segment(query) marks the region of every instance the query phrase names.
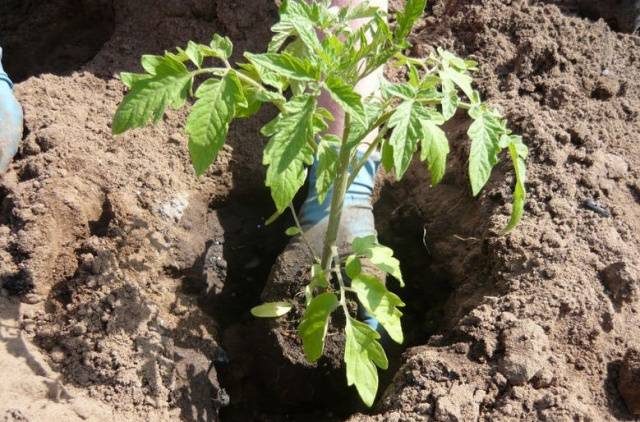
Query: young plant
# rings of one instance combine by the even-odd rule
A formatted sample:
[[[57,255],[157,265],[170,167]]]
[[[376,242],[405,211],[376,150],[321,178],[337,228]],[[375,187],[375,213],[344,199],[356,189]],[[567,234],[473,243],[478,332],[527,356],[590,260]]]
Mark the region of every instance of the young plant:
[[[407,38],[414,23],[424,12],[425,0],[407,0],[405,9],[396,15],[395,28],[390,28],[383,11],[365,4],[354,7],[332,8],[328,0],[310,3],[300,0],[283,1],[279,22],[272,28],[274,35],[265,54],[244,53],[245,62],[231,65],[232,42],[216,34],[208,46],[190,41],[185,49],[141,57],[145,73],[123,73],[120,78],[130,90],[116,112],[112,126],[114,135],[160,120],[167,108],[181,108],[189,97],[196,97],[186,123],[189,153],[197,175],[202,175],[215,160],[233,119],[253,116],[265,102],[276,106],[280,113],[260,130],[269,140],[264,150],[263,163],[267,166],[266,181],[277,209],[272,219],[292,208],[293,198],[305,182],[309,165],[318,160],[317,190],[321,202],[332,192],[328,226],[322,251],[310,261],[312,278],[305,288],[306,308],[298,329],[307,359],[312,363],[322,356],[331,313],[339,309],[344,313],[344,357],[348,385],[354,385],[365,404],[371,407],[378,388],[377,368],[386,369],[388,362],[377,332],[351,314],[347,300],[355,300],[380,322],[392,340],[402,344],[401,299],[385,287],[384,281],[364,271],[363,258],[404,285],[399,264],[391,249],[378,243],[374,236],[354,239],[351,253],[343,262],[335,246],[345,193],[373,151],[381,151],[383,168],[400,180],[415,155],[427,164],[434,186],[444,177],[449,146],[442,125],[460,109],[466,110],[472,121],[467,134],[471,140],[468,171],[474,197],[486,184],[502,150],[507,148],[516,172],[512,214],[504,233],[516,226],[522,216],[525,197],[525,159],[528,151],[520,136],[512,134],[502,116],[482,102],[469,74],[478,64],[440,49],[426,57],[406,57]],[[383,65],[403,67],[408,75],[406,83],[383,82],[380,93],[363,98],[354,89],[357,83]],[[339,136],[324,133],[334,116],[317,102],[323,90],[345,111],[344,132]],[[293,306],[288,302],[262,304],[251,311],[258,317],[277,317],[286,314]],[[370,133],[378,133],[364,154],[356,154],[357,147]],[[369,22],[353,31],[351,20],[367,18]],[[287,231],[292,235],[302,232],[300,225]]]

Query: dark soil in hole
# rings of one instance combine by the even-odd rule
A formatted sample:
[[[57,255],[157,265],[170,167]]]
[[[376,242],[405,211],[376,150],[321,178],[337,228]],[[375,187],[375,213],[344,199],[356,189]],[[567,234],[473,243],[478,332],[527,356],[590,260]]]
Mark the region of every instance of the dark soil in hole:
[[[5,0],[0,5],[0,46],[4,49],[3,58],[4,68],[16,83],[32,76],[45,73],[65,74],[78,69],[84,64],[93,58],[114,31],[114,12],[111,0]]]

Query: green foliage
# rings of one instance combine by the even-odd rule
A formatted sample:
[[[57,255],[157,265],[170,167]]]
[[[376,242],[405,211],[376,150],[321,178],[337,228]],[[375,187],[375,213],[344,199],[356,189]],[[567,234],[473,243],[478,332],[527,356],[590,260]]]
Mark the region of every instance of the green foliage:
[[[192,98],[185,129],[188,136],[188,148],[196,175],[202,175],[214,164],[234,120],[253,116],[265,103],[276,107],[280,113],[260,130],[268,140],[261,159],[267,168],[265,184],[270,190],[276,210],[268,224],[284,212],[307,179],[308,166],[317,161],[315,186],[320,203],[324,203],[332,191],[341,196],[373,151],[381,151],[383,167],[401,180],[416,155],[429,169],[432,186],[443,180],[450,147],[443,125],[464,109],[472,121],[467,132],[471,142],[468,171],[472,195],[480,194],[505,149],[516,170],[512,214],[504,233],[516,227],[524,211],[527,149],[521,137],[511,133],[503,116],[482,102],[470,76],[478,65],[439,48],[425,57],[407,57],[408,35],[424,12],[426,0],[407,0],[405,8],[396,15],[394,28],[387,23],[386,13],[365,3],[352,7],[330,8],[330,1],[284,0],[280,9],[280,21],[272,27],[274,34],[265,53],[240,52],[241,62],[232,64],[233,45],[229,39],[216,34],[208,45],[189,41],[186,47],[159,55],[143,55],[141,62],[144,73],[123,73],[120,78],[128,90],[113,119],[112,130],[115,135],[160,120],[167,109],[178,109]],[[402,343],[402,300],[386,288],[385,281],[365,272],[364,260],[404,285],[399,263],[391,249],[378,243],[374,235],[353,240],[352,252],[343,263],[329,234],[336,234],[341,210],[332,202],[325,244],[320,258],[314,256],[309,283],[304,287],[305,310],[297,328],[307,359],[317,361],[322,355],[328,330],[344,330],[347,383],[354,386],[367,406],[373,404],[378,388],[378,368],[385,369],[388,364],[378,333],[352,316],[351,300],[378,320],[394,342]],[[380,92],[363,98],[355,89],[357,83],[384,65],[402,68],[408,79],[401,83],[382,79]],[[334,116],[319,104],[319,96],[326,91],[345,113],[347,125],[344,135],[324,133]],[[293,308],[290,302],[269,302],[250,310],[257,317],[282,317]],[[355,154],[357,146],[370,134],[375,138],[365,154]],[[344,313],[343,326],[331,326],[331,314],[340,308]],[[291,236],[305,236],[298,224],[285,232]],[[354,19],[369,19],[355,31],[350,25]]]
[[[298,332],[302,340],[306,358],[311,362],[314,362],[321,357],[324,346],[324,342],[327,331],[329,320],[329,315],[339,306],[339,300],[333,293],[325,292],[313,298],[307,306],[305,313],[298,327]]]
[[[292,309],[292,305],[287,302],[268,302],[270,303],[265,303],[252,308],[251,312],[255,317],[266,318],[280,317],[288,313]]]

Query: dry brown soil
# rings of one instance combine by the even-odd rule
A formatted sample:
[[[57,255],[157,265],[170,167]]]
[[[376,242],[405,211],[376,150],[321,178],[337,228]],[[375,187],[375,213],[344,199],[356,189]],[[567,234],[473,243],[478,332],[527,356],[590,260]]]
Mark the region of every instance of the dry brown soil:
[[[441,186],[429,188],[425,169],[416,163],[400,184],[385,177],[375,209],[380,239],[397,250],[408,280],[405,290],[407,350],[396,351],[376,408],[366,413],[354,406],[353,392],[343,392],[339,400],[303,401],[300,391],[322,392],[319,387],[333,383],[338,395],[344,380],[321,367],[299,383],[278,384],[278,369],[266,358],[281,353],[261,337],[269,332],[249,316],[248,308],[258,302],[270,269],[288,240],[281,234],[288,221],[264,227],[272,208],[262,181],[260,126],[271,118],[274,110],[263,110],[256,119],[232,126],[229,143],[207,175],[197,180],[188,161],[182,129],[185,112],[171,112],[156,126],[112,138],[109,121],[125,91],[116,76],[119,71],[136,71],[141,53],[158,53],[191,39],[207,41],[214,31],[230,35],[239,50],[261,51],[277,13],[271,0],[7,1],[0,5],[0,39],[8,66],[20,79],[15,91],[25,110],[25,135],[18,157],[0,182],[0,416],[6,421],[91,420],[291,420],[582,421],[637,420],[640,409],[640,338],[640,36],[616,32],[605,22],[578,17],[575,1],[457,0],[434,2],[412,35],[413,53],[421,56],[440,45],[481,62],[477,85],[484,97],[501,110],[529,145],[528,202],[523,223],[507,237],[497,234],[508,218],[512,174],[508,162],[500,165],[485,192],[473,200],[464,171],[468,147],[465,117],[458,116],[447,128],[452,146],[450,167]]]

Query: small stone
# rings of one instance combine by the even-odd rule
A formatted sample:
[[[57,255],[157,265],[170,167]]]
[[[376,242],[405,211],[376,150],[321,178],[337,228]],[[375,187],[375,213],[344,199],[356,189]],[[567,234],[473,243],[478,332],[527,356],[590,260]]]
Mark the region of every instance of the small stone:
[[[631,348],[626,352],[620,372],[618,383],[618,389],[630,412],[635,415],[640,415],[640,350]]]
[[[603,76],[599,77],[597,81],[594,89],[592,93],[592,97],[598,99],[603,100],[607,100],[614,96],[618,93],[620,89],[620,85],[618,81],[608,76],[603,74]]]
[[[505,353],[499,367],[500,372],[506,377],[511,384],[516,385],[521,385],[526,383],[532,379],[544,366],[548,357],[549,341],[547,336],[539,325],[530,320],[522,320],[515,323],[513,327],[506,329],[502,332],[501,337],[504,347]]]
[[[468,343],[460,342],[461,343],[457,343],[452,347],[454,347],[454,351],[459,354],[466,354],[468,353],[470,348]]]
[[[23,298],[23,302],[29,304],[34,305],[39,303],[43,301],[44,297],[38,294],[34,293],[27,293]]]
[[[601,276],[603,283],[608,290],[611,298],[616,305],[620,305],[625,302],[632,302],[635,297],[640,296],[640,270],[633,265],[623,261],[619,261],[609,265],[601,272]]]
[[[71,334],[75,336],[79,336],[84,334],[87,332],[87,328],[84,324],[80,323],[78,323],[71,328]]]
[[[182,134],[178,132],[175,132],[169,136],[169,142],[180,145],[184,143],[184,138]]]
[[[604,160],[605,158],[605,166],[607,170],[607,176],[612,179],[617,180],[626,178],[629,169],[629,165],[626,160],[619,156],[611,154],[606,154]]]
[[[66,356],[63,350],[63,349],[58,346],[56,346],[51,350],[50,354],[51,360],[56,363],[62,363],[65,359]]]
[[[549,387],[553,382],[555,378],[554,372],[549,368],[544,368],[536,374],[532,381],[533,386],[538,389],[543,388]]]

